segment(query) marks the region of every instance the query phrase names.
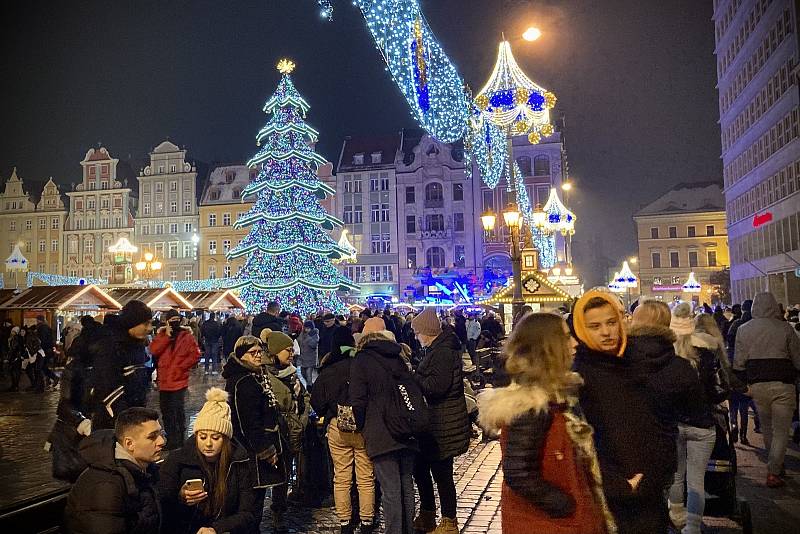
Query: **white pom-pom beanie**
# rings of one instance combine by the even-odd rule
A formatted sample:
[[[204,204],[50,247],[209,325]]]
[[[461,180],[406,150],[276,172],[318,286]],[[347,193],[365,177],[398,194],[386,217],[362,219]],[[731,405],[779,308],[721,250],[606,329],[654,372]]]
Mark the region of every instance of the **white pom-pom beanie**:
[[[228,402],[228,393],[220,388],[212,387],[206,393],[206,402],[201,409],[194,423],[193,431],[196,433],[202,430],[221,433],[225,435],[229,438],[233,438],[233,428],[231,418],[231,410]]]

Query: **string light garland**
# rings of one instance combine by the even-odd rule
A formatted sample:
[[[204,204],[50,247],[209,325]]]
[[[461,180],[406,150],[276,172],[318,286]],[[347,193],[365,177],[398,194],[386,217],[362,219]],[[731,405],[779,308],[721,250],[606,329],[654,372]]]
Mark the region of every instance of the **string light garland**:
[[[76,285],[85,285],[89,284],[96,285],[103,285],[108,284],[108,280],[99,278],[66,276],[62,275],[39,272],[33,272],[31,271],[27,273],[27,287],[32,287],[37,280],[49,286]]]
[[[319,202],[335,191],[320,182],[317,176],[317,168],[327,161],[312,149],[319,133],[305,123],[305,116],[310,107],[294,86],[290,75],[296,66],[290,60],[282,60],[277,64],[282,76],[275,92],[267,101],[263,109],[270,116],[267,123],[257,134],[258,152],[247,164],[258,171],[252,181],[242,192],[242,200],[255,199],[251,209],[235,221],[234,228],[249,228],[248,234],[227,253],[228,260],[247,257],[236,278],[226,279],[224,287],[240,290],[240,295],[249,312],[261,312],[271,300],[279,302],[283,309],[306,314],[324,309],[342,313],[347,309],[335,293],[358,287],[340,273],[331,261],[352,255],[352,251],[334,240],[328,231],[343,226],[342,222],[325,211]]]

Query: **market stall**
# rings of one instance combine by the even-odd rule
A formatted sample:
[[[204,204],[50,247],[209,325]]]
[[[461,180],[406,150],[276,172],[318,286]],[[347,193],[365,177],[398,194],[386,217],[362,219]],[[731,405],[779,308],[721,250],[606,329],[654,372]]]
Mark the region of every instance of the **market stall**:
[[[245,305],[232,290],[217,290],[213,291],[185,291],[180,294],[192,305],[192,309],[198,310],[228,313],[244,312]]]
[[[154,311],[166,311],[172,309],[176,309],[184,311],[189,311],[193,309],[192,304],[180,293],[175,290],[171,287],[159,288],[138,288],[121,287],[110,290],[110,294],[124,306],[128,302],[134,300],[138,300],[143,302]]]

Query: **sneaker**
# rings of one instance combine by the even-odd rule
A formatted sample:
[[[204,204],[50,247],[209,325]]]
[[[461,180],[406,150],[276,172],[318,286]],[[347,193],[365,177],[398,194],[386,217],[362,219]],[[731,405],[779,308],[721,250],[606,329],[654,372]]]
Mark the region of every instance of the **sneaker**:
[[[374,531],[375,526],[374,524],[370,522],[370,523],[361,522],[360,529],[360,534],[372,534]]]
[[[684,503],[676,503],[668,502],[669,516],[671,523],[675,530],[681,531],[686,524],[687,520],[687,510]]]
[[[413,522],[413,529],[418,532],[428,533],[433,531],[437,528],[436,521],[436,512],[434,511],[421,510]]]
[[[785,486],[785,481],[779,477],[775,475],[769,474],[766,480],[766,486],[770,488],[777,488]]]
[[[354,534],[355,530],[354,526],[352,522],[347,522],[349,523],[341,523],[340,526],[340,534]]]
[[[459,534],[460,531],[458,525],[457,520],[445,517],[443,517],[438,525],[433,532],[433,534]]]

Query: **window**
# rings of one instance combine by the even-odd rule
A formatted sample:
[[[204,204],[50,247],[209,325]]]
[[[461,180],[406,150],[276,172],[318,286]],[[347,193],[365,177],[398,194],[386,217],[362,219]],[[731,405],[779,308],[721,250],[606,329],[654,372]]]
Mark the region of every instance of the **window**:
[[[437,182],[429,183],[425,188],[425,207],[443,207],[443,191],[442,184]]]
[[[84,252],[87,253],[92,253],[93,251],[94,246],[94,242],[92,238],[89,238],[84,240]]]
[[[453,184],[453,201],[463,201],[464,197],[464,187],[462,183]]]
[[[390,237],[389,233],[383,233],[381,234],[373,234],[371,237],[371,254],[387,254],[391,252]]]
[[[549,156],[545,155],[539,155],[534,158],[533,162],[534,172],[534,176],[546,176],[550,174],[550,161]]]
[[[184,203],[184,212],[191,212],[192,210],[192,204],[191,200],[185,200]]]
[[[177,191],[177,181],[170,181],[170,191]],[[175,172],[175,165],[172,165],[172,172]]]
[[[377,164],[381,163],[382,157],[382,153],[380,152],[376,152],[371,154],[371,163],[373,164]]]
[[[370,266],[370,281],[373,282],[379,282],[380,280],[380,266]]]
[[[59,219],[58,217],[53,217],[51,221],[51,229],[59,229],[60,226]]]
[[[158,192],[163,192],[163,183],[161,182],[156,182],[155,185],[155,191]],[[163,167],[159,167],[160,172],[163,172]]]
[[[170,242],[168,245],[168,258],[170,259],[174,259],[178,257],[178,242]]]
[[[706,228],[706,236],[715,236],[715,229],[714,225],[707,225]]]
[[[380,214],[380,204],[371,204],[371,222],[379,222]]]
[[[425,231],[444,231],[444,216],[441,214],[430,214],[425,216]]]
[[[379,178],[377,173],[374,173],[370,175],[370,191],[374,192],[379,190]]]
[[[698,265],[698,256],[697,251],[689,251],[688,253],[689,267],[697,267]]]
[[[39,252],[43,253],[46,252],[46,240],[40,240],[39,243]]]
[[[68,245],[68,249],[70,254],[76,254],[78,251],[78,244],[77,239],[70,239]]]
[[[357,224],[363,223],[363,213],[361,204],[354,207],[354,214],[353,221],[356,225]]]
[[[107,252],[111,244],[111,238],[109,237],[103,237],[102,242],[102,247],[101,251],[105,253],[106,252]]]
[[[527,156],[522,156],[517,158],[517,164],[521,173],[523,177],[531,176],[532,165],[531,162],[531,158]]]
[[[651,253],[651,260],[652,268],[660,268],[661,266],[661,257],[660,253],[656,252],[652,252],[654,253]]]
[[[220,192],[217,190],[212,190],[210,193],[210,200],[219,200],[220,196]]]
[[[155,235],[159,236],[163,236],[164,232],[164,225],[162,224],[155,224],[154,227],[155,232],[154,230]]]
[[[183,242],[182,247],[183,258],[191,258],[194,256],[193,249],[193,243],[191,242]]]
[[[145,215],[149,215],[150,213],[150,204],[149,202],[145,202],[143,205],[143,214]]]
[[[465,230],[464,217],[464,213],[454,213],[453,216],[454,231],[458,232],[462,232]]]
[[[405,203],[407,204],[411,204],[415,203],[415,188],[412,186],[407,186],[405,189]]]
[[[351,206],[345,206],[344,209],[343,215],[343,219],[345,224],[352,224],[353,222],[353,207]]]
[[[696,227],[692,225],[687,227],[687,237],[696,237]]]
[[[677,238],[677,227],[673,226],[670,226],[668,230],[669,234],[669,238]]]
[[[31,219],[27,219],[25,225],[25,229],[27,230],[31,230],[32,228],[32,221]]]
[[[157,215],[158,214],[163,214],[163,206],[164,206],[163,202],[156,202],[155,207]]]
[[[462,268],[466,266],[465,249],[465,245],[456,244],[454,248],[454,266]]]
[[[216,226],[216,214],[211,213],[211,214],[208,215],[208,226],[212,227]]]
[[[29,253],[32,251],[31,248],[31,241],[26,241],[25,246],[25,251]]]
[[[209,279],[215,279],[216,277],[216,266],[214,265],[210,265],[209,268],[208,275]]]
[[[406,251],[407,261],[407,267],[410,269],[416,269],[417,265],[416,251],[416,247],[407,247]]]
[[[380,213],[380,218],[381,222],[388,222],[389,220],[389,207],[388,203],[383,203],[381,204]]]
[[[231,268],[230,264],[226,264],[223,268],[223,277],[225,278],[229,278],[231,275]]]
[[[217,245],[216,240],[209,240],[208,244],[209,250],[209,254],[214,255],[218,254],[217,253]]]
[[[231,214],[229,213],[223,213],[222,222],[223,226],[230,226],[231,222]]]
[[[707,251],[707,260],[708,266],[713,267],[717,266],[717,264],[716,251]]]
[[[678,252],[674,251],[673,251],[669,253],[670,255],[670,267],[675,268],[680,267],[679,254]]]
[[[78,210],[82,210],[83,208],[83,201],[79,199],[75,201],[75,209]]]
[[[411,234],[416,233],[416,217],[413,215],[407,215],[406,218],[406,232],[407,234]]]
[[[16,221],[12,220],[11,222],[10,220],[10,230],[12,231],[16,231]]]
[[[184,232],[189,233],[193,231],[193,224],[191,223],[184,223]]]
[[[109,200],[107,197],[103,197],[102,199],[101,197],[101,208],[106,209],[110,208],[109,207]]]
[[[441,268],[445,267],[445,255],[444,250],[440,247],[432,247],[427,250],[426,255],[426,261],[428,266],[432,268]]]
[[[483,211],[490,211],[494,212],[495,205],[494,204],[494,190],[484,190],[482,193],[483,207]]]
[[[51,252],[56,252],[58,251],[58,247],[59,241],[57,240],[52,240],[51,243]]]
[[[185,268],[184,275],[184,280],[187,281],[191,281],[193,278],[193,269],[191,268]]]
[[[227,254],[230,250],[231,246],[231,241],[229,240],[223,240],[222,243],[223,250],[223,254]]]
[[[39,218],[39,229],[41,230],[45,230],[46,228],[46,219],[44,218]]]
[[[353,157],[353,164],[356,165],[363,165],[364,163],[364,154],[355,154]]]
[[[388,191],[389,189],[389,180],[388,173],[381,173],[380,178],[380,190],[383,191]]]
[[[651,227],[650,230],[651,239],[658,239],[659,237],[659,229],[656,227]]]
[[[173,235],[178,233],[178,224],[176,223],[170,223],[170,234],[172,234]]]
[[[149,233],[150,228],[148,224],[143,224],[141,227],[141,231],[142,235],[149,235],[150,231]]]
[[[170,204],[170,213],[176,214],[178,211],[178,206],[177,201],[171,201]]]

